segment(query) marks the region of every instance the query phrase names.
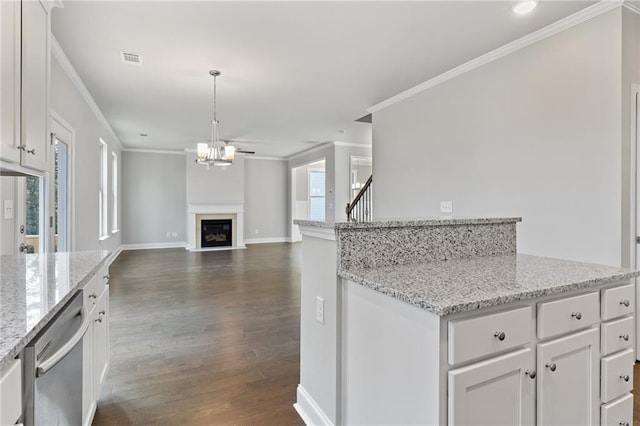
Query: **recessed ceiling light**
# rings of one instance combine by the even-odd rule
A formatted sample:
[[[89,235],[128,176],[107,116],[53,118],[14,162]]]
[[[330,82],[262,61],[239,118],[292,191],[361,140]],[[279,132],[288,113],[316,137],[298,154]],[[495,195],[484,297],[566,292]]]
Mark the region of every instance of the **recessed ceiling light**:
[[[530,13],[537,6],[538,2],[537,0],[527,0],[519,2],[512,8],[513,12],[519,15],[524,15]]]

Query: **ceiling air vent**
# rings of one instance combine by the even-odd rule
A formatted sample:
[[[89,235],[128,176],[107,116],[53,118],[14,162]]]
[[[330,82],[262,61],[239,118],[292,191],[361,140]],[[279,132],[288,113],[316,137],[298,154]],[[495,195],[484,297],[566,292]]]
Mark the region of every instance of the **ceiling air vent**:
[[[142,59],[141,55],[132,53],[124,52],[120,52],[121,54],[121,62],[123,63],[140,65],[142,61]]]

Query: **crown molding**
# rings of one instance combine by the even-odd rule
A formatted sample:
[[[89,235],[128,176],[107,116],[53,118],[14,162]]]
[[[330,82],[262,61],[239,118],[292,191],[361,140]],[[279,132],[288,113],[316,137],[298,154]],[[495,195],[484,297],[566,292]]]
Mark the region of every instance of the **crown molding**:
[[[640,6],[633,4],[632,4],[626,0],[623,6],[630,11],[639,15],[640,15]]]
[[[299,158],[328,148],[333,146],[333,142],[327,142],[319,145],[292,155],[285,158],[287,160],[294,160]]]
[[[287,158],[268,156],[263,156],[249,155],[237,154],[239,155],[243,155],[246,161],[247,160],[259,160],[278,161],[287,161]]]
[[[478,68],[554,35],[622,6],[623,0],[602,0],[597,3],[547,26],[500,47],[486,54],[480,56],[396,95],[367,109],[368,113],[374,113],[397,103],[468,72]]]
[[[96,103],[92,96],[82,81],[80,77],[64,52],[61,46],[53,34],[50,34],[51,40],[51,53],[58,61],[63,69],[89,107],[106,130],[108,134],[107,140],[113,140],[122,151],[123,145]]]
[[[173,155],[186,155],[185,151],[165,150],[154,149],[134,148],[123,148],[122,150],[123,152],[146,153],[160,154]]]

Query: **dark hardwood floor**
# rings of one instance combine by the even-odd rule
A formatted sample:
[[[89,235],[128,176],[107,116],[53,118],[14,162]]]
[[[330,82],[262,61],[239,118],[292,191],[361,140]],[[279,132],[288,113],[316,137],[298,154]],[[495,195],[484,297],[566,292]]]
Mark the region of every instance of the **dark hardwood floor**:
[[[110,368],[94,420],[94,425],[139,425],[143,424],[182,425],[254,424],[269,425],[303,425],[293,408],[299,376],[300,295],[299,244],[255,244],[244,250],[192,253],[179,249],[124,251],[110,268]]]

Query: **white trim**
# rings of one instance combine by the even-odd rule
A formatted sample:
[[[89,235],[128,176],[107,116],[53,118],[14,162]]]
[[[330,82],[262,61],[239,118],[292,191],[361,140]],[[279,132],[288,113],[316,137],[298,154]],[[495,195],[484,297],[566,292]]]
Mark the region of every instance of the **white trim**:
[[[256,238],[246,239],[244,240],[245,244],[253,244],[274,243],[282,243],[287,242],[288,244],[292,240],[288,237],[275,237],[273,238]]]
[[[287,161],[287,158],[281,157],[260,156],[258,156],[252,155],[248,155],[243,157],[247,160],[259,160],[278,161]]]
[[[306,425],[335,425],[315,401],[304,388],[300,383],[297,388],[297,402],[292,405]]]
[[[294,160],[303,156],[326,149],[332,146],[333,146],[333,142],[328,142],[317,146],[300,152],[292,155],[285,158],[287,160]]]
[[[300,232],[303,236],[309,236],[322,239],[334,241],[336,240],[336,233],[334,228],[326,228],[311,226],[299,225]]]
[[[158,154],[177,155],[186,155],[185,151],[163,150],[154,149],[134,148],[123,148],[122,151],[125,152],[148,153]]]
[[[53,8],[59,7],[60,8],[64,8],[63,2],[60,0],[40,0],[40,2],[47,12],[50,15]]]
[[[394,96],[367,109],[368,113],[374,113],[436,86],[470,71],[478,68],[554,35],[622,6],[623,0],[603,0],[597,3],[536,31],[469,61]]]
[[[52,108],[50,108],[51,127],[50,131],[58,136],[67,136],[56,134],[56,127],[59,127],[69,133],[70,140],[59,139],[67,144],[69,169],[68,170],[68,192],[69,208],[67,220],[68,242],[68,251],[73,251],[76,246],[75,217],[76,215],[76,184],[75,180],[76,172],[76,133],[74,127]],[[52,180],[55,180],[55,174],[52,174]],[[55,152],[52,159],[55,163]],[[51,230],[52,234],[55,231]]]
[[[640,15],[640,7],[634,4],[632,4],[627,1],[625,1],[623,6],[630,11],[639,15]]]
[[[124,244],[120,246],[120,250],[124,251],[125,250],[130,250],[153,249],[178,248],[185,248],[186,245],[185,242],[164,242],[160,243],[153,243],[131,244]]]
[[[110,140],[113,140],[120,149],[123,150],[123,145],[96,103],[92,96],[82,81],[80,77],[64,52],[61,46],[53,34],[51,34],[51,53],[58,61],[63,69],[97,118],[107,131]]]
[[[337,141],[333,142],[334,146],[346,147],[365,148],[372,149],[372,144],[370,143],[365,143],[359,144],[361,143],[343,142],[342,142]]]
[[[185,249],[190,252],[198,252],[219,251],[226,251],[231,250],[246,249],[246,246],[242,245],[243,246],[232,246],[216,247],[194,248],[190,247],[187,245],[185,245]]]
[[[121,245],[111,253],[111,254],[107,259],[107,264],[110,266],[117,258],[122,252],[124,250],[122,245]]]

